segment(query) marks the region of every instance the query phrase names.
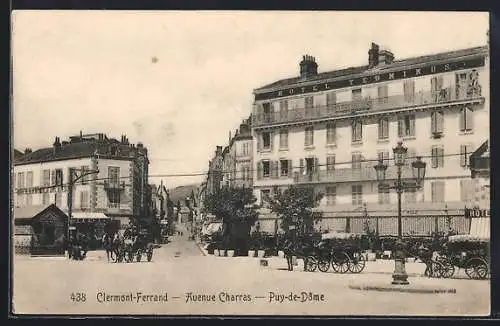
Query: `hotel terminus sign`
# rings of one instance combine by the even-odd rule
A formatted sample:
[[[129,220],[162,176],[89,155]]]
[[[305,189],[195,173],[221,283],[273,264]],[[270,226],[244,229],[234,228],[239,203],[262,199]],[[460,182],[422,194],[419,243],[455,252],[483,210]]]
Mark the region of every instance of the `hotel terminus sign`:
[[[389,72],[372,75],[353,78],[346,78],[333,81],[318,81],[317,83],[305,86],[297,86],[269,92],[255,93],[255,99],[256,101],[308,93],[318,92],[360,85],[371,84],[393,80],[397,80],[441,73],[484,66],[484,57],[466,60],[456,61],[443,64],[434,64],[415,68]]]

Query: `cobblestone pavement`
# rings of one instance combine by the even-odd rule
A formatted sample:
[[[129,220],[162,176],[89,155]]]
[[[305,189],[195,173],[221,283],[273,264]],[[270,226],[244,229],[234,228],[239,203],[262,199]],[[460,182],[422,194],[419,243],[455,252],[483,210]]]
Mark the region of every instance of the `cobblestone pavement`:
[[[86,261],[71,261],[59,258],[33,258],[16,256],[14,260],[14,308],[16,313],[57,314],[169,314],[188,315],[204,314],[217,315],[239,314],[288,315],[485,315],[489,313],[490,299],[490,284],[489,280],[447,279],[432,279],[416,276],[423,271],[423,264],[407,263],[409,281],[413,284],[438,285],[456,288],[456,294],[391,293],[353,290],[348,288],[353,282],[372,283],[390,283],[393,265],[391,261],[368,262],[365,270],[360,274],[341,274],[314,272],[303,272],[301,262],[293,272],[287,272],[285,259],[271,258],[267,267],[260,266],[258,258],[204,256],[193,241],[187,241],[185,237],[173,237],[172,242],[155,250],[153,262],[127,263],[106,263],[104,252],[92,252]],[[109,299],[129,299],[133,301],[117,302],[105,301],[107,294]],[[190,291],[192,299],[204,299],[200,301],[187,301]],[[161,295],[167,293],[167,301],[161,301]],[[204,298],[198,298],[195,294],[204,294]],[[83,293],[86,300],[80,299]]]

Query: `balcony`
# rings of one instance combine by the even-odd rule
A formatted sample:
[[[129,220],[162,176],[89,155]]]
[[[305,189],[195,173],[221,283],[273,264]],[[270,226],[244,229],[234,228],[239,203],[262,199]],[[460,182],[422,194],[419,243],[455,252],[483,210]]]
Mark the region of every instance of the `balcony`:
[[[107,190],[124,190],[125,188],[125,183],[123,180],[122,182],[116,181],[104,181],[104,189]]]
[[[298,184],[325,183],[334,183],[357,182],[373,182],[377,181],[376,172],[373,166],[377,163],[375,161],[371,164],[365,164],[360,168],[343,168],[331,170],[332,171],[321,170],[314,172],[302,174],[298,172],[294,172],[294,182]],[[397,180],[397,168],[393,165],[388,167],[386,174],[386,180]],[[413,179],[412,170],[410,166],[404,166],[402,169],[402,179]]]
[[[256,127],[275,124],[300,122],[312,120],[336,117],[340,117],[379,111],[383,112],[405,108],[420,106],[444,105],[462,101],[467,102],[481,101],[483,99],[480,85],[473,89],[468,87],[464,88],[451,86],[436,92],[418,92],[411,96],[405,95],[398,95],[381,98],[366,98],[354,101],[342,102],[326,106],[319,106],[307,108],[293,109],[281,112],[263,113],[253,113],[253,123]]]

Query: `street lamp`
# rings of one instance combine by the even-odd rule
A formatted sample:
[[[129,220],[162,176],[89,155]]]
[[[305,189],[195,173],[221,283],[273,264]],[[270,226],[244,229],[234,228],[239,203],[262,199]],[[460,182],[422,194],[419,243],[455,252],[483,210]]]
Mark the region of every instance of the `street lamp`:
[[[412,162],[412,169],[414,182],[402,182],[402,168],[405,164],[408,149],[403,146],[402,142],[398,142],[397,146],[393,148],[395,166],[397,167],[397,179],[392,186],[385,182],[386,178],[386,171],[388,167],[383,160],[379,160],[378,164],[374,166],[379,184],[379,188],[391,189],[395,189],[397,193],[398,203],[398,239],[395,245],[394,255],[395,263],[395,269],[393,275],[393,280],[392,284],[403,285],[409,284],[408,279],[407,281],[408,276],[405,269],[405,259],[404,244],[402,238],[402,221],[401,198],[403,192],[408,189],[419,189],[422,187],[425,174],[426,163],[422,161],[421,157],[417,157],[416,161]]]

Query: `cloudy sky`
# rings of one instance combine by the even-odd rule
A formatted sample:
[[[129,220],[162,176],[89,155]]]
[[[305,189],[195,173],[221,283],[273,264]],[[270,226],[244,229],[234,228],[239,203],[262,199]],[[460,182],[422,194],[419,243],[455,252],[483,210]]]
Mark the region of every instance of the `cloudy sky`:
[[[52,144],[55,136],[65,139],[80,132],[87,133],[102,132],[119,139],[125,133],[132,143],[142,142],[149,148],[151,182],[160,183],[157,174],[180,174],[205,171],[216,145],[227,145],[228,133],[250,114],[252,105],[252,90],[279,79],[298,75],[301,56],[307,53],[315,56],[321,72],[335,69],[367,64],[367,52],[372,41],[391,49],[397,59],[487,44],[488,13],[456,13],[310,12],[190,12],[24,11],[13,13],[13,146],[18,149],[43,147]],[[201,177],[162,178],[168,187],[201,181]]]

